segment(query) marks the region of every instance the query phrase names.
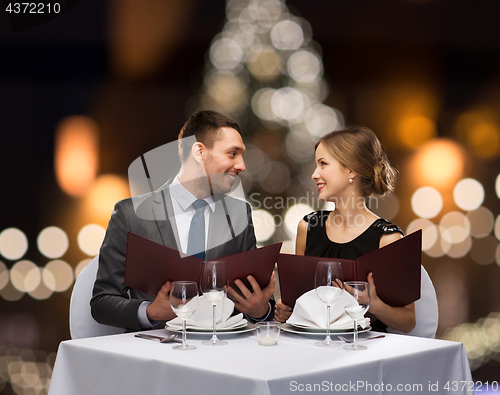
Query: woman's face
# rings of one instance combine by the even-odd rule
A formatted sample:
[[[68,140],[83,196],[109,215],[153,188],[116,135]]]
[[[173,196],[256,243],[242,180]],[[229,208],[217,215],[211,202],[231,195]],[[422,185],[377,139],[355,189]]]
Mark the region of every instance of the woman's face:
[[[349,184],[349,179],[354,177],[354,174],[347,168],[341,165],[339,161],[331,155],[324,145],[320,143],[315,152],[316,169],[312,175],[312,179],[316,181],[319,194],[319,199],[324,200],[330,200],[343,194],[351,184]]]

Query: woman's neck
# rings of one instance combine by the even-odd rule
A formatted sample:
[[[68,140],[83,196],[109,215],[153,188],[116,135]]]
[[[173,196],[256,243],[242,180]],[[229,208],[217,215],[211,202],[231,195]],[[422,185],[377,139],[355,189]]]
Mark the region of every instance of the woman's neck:
[[[361,196],[352,196],[346,199],[339,198],[335,200],[335,208],[330,218],[337,224],[342,224],[344,228],[349,228],[358,227],[365,228],[367,222],[372,222],[378,217],[367,208],[365,199]]]

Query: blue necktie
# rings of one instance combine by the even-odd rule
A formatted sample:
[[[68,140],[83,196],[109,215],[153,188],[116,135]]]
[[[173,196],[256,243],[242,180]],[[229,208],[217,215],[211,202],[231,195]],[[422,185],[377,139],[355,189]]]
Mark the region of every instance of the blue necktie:
[[[208,203],[204,200],[198,199],[192,204],[196,210],[191,222],[189,233],[187,253],[191,255],[195,256],[203,260],[205,259],[205,225],[204,210]]]

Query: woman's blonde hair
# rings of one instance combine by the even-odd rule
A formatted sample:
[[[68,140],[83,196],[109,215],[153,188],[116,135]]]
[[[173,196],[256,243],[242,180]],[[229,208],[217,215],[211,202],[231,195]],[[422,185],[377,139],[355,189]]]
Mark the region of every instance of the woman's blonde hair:
[[[366,127],[353,125],[349,125],[342,130],[331,132],[323,136],[316,144],[316,148],[322,143],[335,158],[345,167],[355,172],[360,178],[360,183],[361,189],[365,197],[369,197],[375,194],[382,196],[389,194],[394,191],[397,178],[398,172],[390,163],[386,154],[380,142],[374,132]]]

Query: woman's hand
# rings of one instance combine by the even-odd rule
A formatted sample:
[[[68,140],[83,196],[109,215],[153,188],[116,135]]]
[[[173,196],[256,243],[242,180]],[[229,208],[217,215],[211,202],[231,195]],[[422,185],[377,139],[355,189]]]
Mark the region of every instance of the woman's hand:
[[[371,301],[369,312],[375,316],[388,327],[408,333],[414,328],[416,323],[414,302],[404,307],[392,307],[383,302],[378,296],[376,290],[375,281],[372,273],[369,273],[367,279],[369,285]]]
[[[282,303],[281,299],[279,299],[276,305],[274,319],[279,322],[284,323],[291,316],[292,312],[292,308]]]

